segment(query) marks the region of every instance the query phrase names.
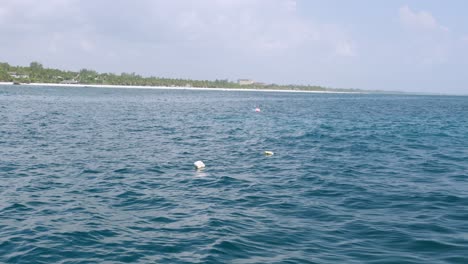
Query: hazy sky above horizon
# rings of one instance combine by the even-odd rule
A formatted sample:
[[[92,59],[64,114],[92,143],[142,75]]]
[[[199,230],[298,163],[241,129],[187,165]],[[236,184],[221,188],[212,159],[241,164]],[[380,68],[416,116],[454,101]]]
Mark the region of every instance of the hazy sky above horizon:
[[[41,62],[46,67],[74,70],[85,68],[105,72],[134,72],[147,76],[201,79],[228,79],[249,78],[268,83],[320,85],[330,87],[468,94],[468,23],[468,0],[394,0],[390,1],[358,0],[349,1],[337,0],[173,0],[102,0],[98,1],[70,0],[0,0],[0,61],[16,65],[28,65],[32,61]]]

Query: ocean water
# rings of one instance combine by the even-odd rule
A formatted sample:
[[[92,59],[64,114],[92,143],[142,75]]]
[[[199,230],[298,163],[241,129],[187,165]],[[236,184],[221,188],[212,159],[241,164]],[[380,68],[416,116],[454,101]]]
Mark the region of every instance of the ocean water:
[[[468,263],[468,97],[394,95],[276,93],[221,91],[113,89],[0,86],[0,263]],[[202,171],[194,170],[193,163],[201,159],[208,166]],[[275,152],[273,156],[262,155],[267,150]],[[259,113],[253,111],[257,105],[262,109]]]

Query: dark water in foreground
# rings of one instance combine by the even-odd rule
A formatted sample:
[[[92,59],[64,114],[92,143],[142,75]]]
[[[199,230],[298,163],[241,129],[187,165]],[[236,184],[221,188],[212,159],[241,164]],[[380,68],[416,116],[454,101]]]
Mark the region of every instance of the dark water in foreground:
[[[0,263],[468,263],[468,97],[269,93],[247,92],[145,90],[75,88],[35,88],[4,86],[0,88]],[[205,170],[198,172],[191,165],[200,158],[208,165]],[[266,150],[275,151],[275,156],[266,157],[261,154]],[[252,111],[257,104],[261,106],[262,113]]]

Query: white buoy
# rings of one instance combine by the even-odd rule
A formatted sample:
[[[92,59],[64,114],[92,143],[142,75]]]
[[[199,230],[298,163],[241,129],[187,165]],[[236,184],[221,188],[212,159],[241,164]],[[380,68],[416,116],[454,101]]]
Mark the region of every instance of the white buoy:
[[[275,155],[274,154],[274,152],[270,151],[264,151],[264,155],[269,156]]]
[[[198,169],[200,169],[205,168],[205,164],[201,161],[196,161],[195,163],[194,161],[194,166]]]
[[[260,112],[261,111],[259,107],[256,107],[255,110],[255,112]]]

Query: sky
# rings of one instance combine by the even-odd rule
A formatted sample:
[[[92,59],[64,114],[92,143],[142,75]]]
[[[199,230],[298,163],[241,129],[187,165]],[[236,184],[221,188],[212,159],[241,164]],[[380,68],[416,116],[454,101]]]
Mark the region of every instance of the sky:
[[[101,72],[133,72],[146,76],[199,79],[228,79],[234,81],[240,78],[247,78],[266,83],[319,85],[336,88],[351,88],[451,94],[468,94],[468,18],[468,1],[462,0],[351,0],[110,0],[0,0],[0,61],[25,66],[34,60],[48,67],[70,70],[91,69]]]

